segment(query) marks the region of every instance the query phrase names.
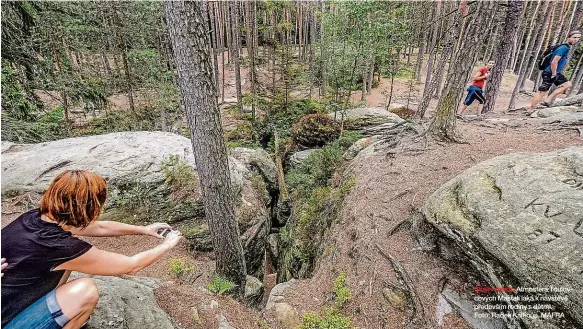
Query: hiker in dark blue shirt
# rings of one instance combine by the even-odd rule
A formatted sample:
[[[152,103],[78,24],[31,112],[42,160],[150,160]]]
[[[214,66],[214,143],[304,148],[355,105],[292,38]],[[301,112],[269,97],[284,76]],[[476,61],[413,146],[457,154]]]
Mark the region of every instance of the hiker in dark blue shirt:
[[[567,36],[565,43],[555,48],[551,56],[552,60],[545,68],[542,73],[542,83],[539,87],[537,93],[532,100],[530,108],[527,113],[530,114],[533,112],[535,107],[541,100],[549,90],[554,83],[557,87],[542,104],[548,106],[554,101],[555,97],[561,94],[573,85],[561,72],[565,68],[571,46],[579,42],[582,33],[578,31],[572,31]]]

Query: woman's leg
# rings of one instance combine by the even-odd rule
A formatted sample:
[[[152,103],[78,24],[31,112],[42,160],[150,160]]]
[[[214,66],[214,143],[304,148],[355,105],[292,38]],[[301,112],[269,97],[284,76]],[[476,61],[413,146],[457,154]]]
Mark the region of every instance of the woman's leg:
[[[62,328],[67,329],[78,329],[84,324],[92,313],[98,301],[99,296],[97,287],[93,279],[89,278],[81,278],[69,282],[56,289],[56,298],[62,312],[70,321]]]

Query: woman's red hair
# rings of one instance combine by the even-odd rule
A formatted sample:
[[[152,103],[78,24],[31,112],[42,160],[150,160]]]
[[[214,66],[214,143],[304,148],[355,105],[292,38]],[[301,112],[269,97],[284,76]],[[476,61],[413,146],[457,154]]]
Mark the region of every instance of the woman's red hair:
[[[98,218],[105,203],[107,192],[107,183],[103,177],[93,172],[77,170],[63,172],[56,177],[44,193],[40,205],[40,213],[60,223],[79,228],[86,227]]]

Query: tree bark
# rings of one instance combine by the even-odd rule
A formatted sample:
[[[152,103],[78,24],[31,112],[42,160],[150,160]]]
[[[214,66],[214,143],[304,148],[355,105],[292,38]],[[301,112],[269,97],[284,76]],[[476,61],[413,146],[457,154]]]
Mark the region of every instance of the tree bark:
[[[185,109],[191,132],[191,138],[205,206],[205,215],[211,235],[216,259],[216,270],[217,274],[235,283],[238,296],[243,298],[246,279],[246,268],[235,213],[235,203],[231,184],[227,154],[223,136],[219,110],[212,80],[212,65],[210,61],[210,43],[207,26],[204,22],[203,3],[194,1],[166,1],[164,5],[172,47],[175,55],[182,103]]]
[[[326,54],[324,44],[324,36],[325,38],[323,27],[323,17],[325,13],[325,0],[321,0],[321,11],[320,15],[321,19],[319,28],[320,36],[319,35],[320,42],[320,53],[321,59],[320,64],[321,73],[320,96],[325,98],[326,94],[327,86],[326,62]]]
[[[127,46],[123,37],[122,32],[120,26],[121,23],[118,15],[117,10],[116,2],[112,2],[112,9],[113,14],[114,24],[116,28],[116,32],[119,50],[121,51],[122,60],[122,64],[124,69],[124,73],[126,80],[126,91],[128,95],[130,109],[136,116],[137,114],[135,108],[132,83],[131,75],[128,63],[127,56]]]
[[[462,30],[460,19],[454,21],[454,26],[452,33],[464,34],[463,45],[455,58],[456,64],[455,68],[447,75],[443,94],[438,103],[435,116],[429,128],[433,135],[440,139],[455,141],[459,140],[456,128],[456,120],[455,116],[460,102],[464,92],[464,87],[470,76],[473,70],[474,64],[475,53],[484,39],[484,34],[480,32],[479,27],[484,25],[489,15],[491,3],[481,2],[475,4],[476,8],[469,20],[467,28]],[[464,1],[461,2],[460,9],[460,13],[464,14]],[[488,10],[484,10],[484,6],[488,6]]]
[[[245,13],[247,17],[246,22],[246,42],[247,50],[249,58],[249,78],[251,89],[251,102],[252,116],[253,122],[255,119],[255,93],[256,83],[255,60],[255,51],[253,39],[253,25],[255,20],[255,16],[254,12],[251,7],[255,5],[255,1],[251,2],[245,2]]]
[[[534,24],[537,20],[538,16],[538,12],[540,5],[540,1],[538,1],[533,14],[531,22],[528,28],[529,31],[526,38],[524,49],[521,59],[519,62],[518,77],[509,102],[508,109],[509,110],[515,107],[515,99],[520,87],[524,83],[525,77],[525,73],[527,66],[524,64],[529,62],[533,47],[534,43],[531,43],[531,39],[534,28]]]
[[[544,6],[541,12],[542,17],[542,21],[538,32],[533,51],[532,56],[526,67],[528,72],[523,79],[519,87],[520,91],[524,90],[525,80],[531,78],[534,69],[537,64],[537,60],[542,47],[547,26],[547,23],[549,19],[549,14],[550,2],[544,2]]]
[[[424,28],[422,28],[421,31],[420,40],[418,49],[417,64],[416,62],[415,76],[416,82],[419,83],[421,82],[421,70],[423,61],[425,46],[425,40],[426,32]]]
[[[234,2],[229,2],[230,10],[230,19],[231,33],[232,49],[233,63],[235,67],[235,83],[236,91],[237,105],[242,115],[243,114],[242,99],[241,80],[240,67],[239,44],[240,40],[238,26],[239,11],[238,10],[238,4],[235,0]]]
[[[521,12],[524,2],[520,0],[509,0],[503,34],[497,49],[495,60],[496,65],[494,67],[486,85],[485,96],[485,103],[483,109],[483,113],[487,113],[493,111],[495,105],[498,92],[503,76],[505,69],[507,66],[511,49],[510,44],[516,36],[521,17]]]

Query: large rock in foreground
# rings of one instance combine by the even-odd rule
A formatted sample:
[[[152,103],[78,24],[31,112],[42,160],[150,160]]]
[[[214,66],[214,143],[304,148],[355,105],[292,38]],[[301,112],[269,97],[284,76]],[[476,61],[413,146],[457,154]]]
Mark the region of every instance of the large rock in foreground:
[[[88,323],[87,329],[132,329],[136,328],[145,329],[155,329],[164,328],[171,329],[175,327],[171,319],[158,305],[153,290],[159,286],[158,280],[149,278],[128,276],[124,279],[117,277],[105,277],[95,276],[93,277],[98,287],[100,297],[97,306]]]
[[[157,221],[165,221],[181,231],[195,250],[206,251],[213,250],[209,230],[204,218],[204,210],[191,141],[183,136],[162,132],[122,132],[103,135],[72,138],[37,144],[18,144],[2,142],[2,194],[16,194],[32,191],[41,193],[62,170],[78,169],[93,171],[105,177],[108,182],[108,200],[102,219],[116,220],[141,224]],[[237,216],[249,274],[261,278],[262,272],[266,237],[269,230],[269,219],[271,204],[277,195],[275,165],[265,150],[237,149],[229,159],[230,176],[237,204]]]
[[[343,111],[339,111],[335,113],[328,113],[332,118],[339,122],[344,119],[347,129],[360,129],[365,127],[378,125],[387,123],[396,124],[405,121],[397,115],[388,111],[384,108],[356,108],[354,109],[350,109]]]
[[[555,287],[565,288],[568,292],[557,294],[568,298],[553,303],[569,317],[567,321],[576,322],[580,328],[583,324],[583,147],[575,147],[554,152],[539,154],[513,154],[497,157],[474,166],[443,185],[429,197],[422,211],[428,221],[453,242],[457,249],[467,256],[472,264],[491,286],[536,287],[546,288]],[[544,328],[566,328],[565,323],[548,320],[532,320],[526,319],[528,329],[544,322]]]

